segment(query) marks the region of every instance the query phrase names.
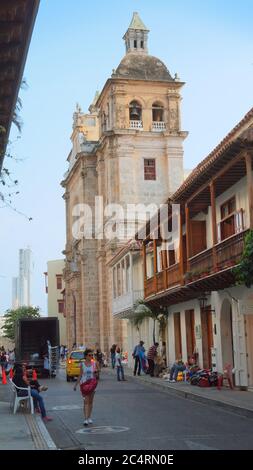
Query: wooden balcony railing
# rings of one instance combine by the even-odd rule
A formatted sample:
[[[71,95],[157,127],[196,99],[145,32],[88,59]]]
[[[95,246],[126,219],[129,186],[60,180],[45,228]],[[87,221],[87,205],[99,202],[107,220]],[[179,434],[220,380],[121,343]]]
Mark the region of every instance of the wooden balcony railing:
[[[154,294],[156,290],[155,288],[154,277],[150,277],[152,278],[147,279],[145,284],[144,293],[145,297],[149,297],[150,295]]]
[[[202,252],[189,259],[190,272],[186,274],[190,275],[185,277],[185,284],[187,284],[219,272],[227,268],[232,267],[239,262],[244,248],[244,238],[248,230],[244,230],[219,243],[213,247]],[[163,291],[168,291],[169,295],[169,289],[179,286],[183,284],[180,272],[179,264],[174,265],[165,269],[146,281],[144,295],[147,297]],[[216,261],[216,266],[214,262],[214,256]]]
[[[244,248],[244,237],[247,230],[237,233],[219,243],[212,248],[204,251],[189,259],[190,268],[189,279],[187,279],[186,283],[191,282],[195,280],[223,270],[229,267],[233,266],[239,262]],[[213,257],[215,256],[216,260],[216,268],[215,266]]]
[[[244,241],[245,231],[236,234],[224,240],[215,246],[217,261],[218,268],[221,270],[238,263],[240,260],[244,247]]]
[[[145,297],[152,295],[177,286],[181,284],[180,272],[179,267],[178,263],[162,271],[157,273],[151,278],[147,279],[145,287]]]
[[[171,288],[181,284],[181,278],[180,274],[179,263],[177,263],[167,268],[167,288]]]
[[[211,272],[213,268],[213,252],[212,248],[211,248],[200,253],[189,259],[189,265],[190,269],[189,269],[192,274],[193,277],[197,277],[202,273],[207,273],[207,274]]]

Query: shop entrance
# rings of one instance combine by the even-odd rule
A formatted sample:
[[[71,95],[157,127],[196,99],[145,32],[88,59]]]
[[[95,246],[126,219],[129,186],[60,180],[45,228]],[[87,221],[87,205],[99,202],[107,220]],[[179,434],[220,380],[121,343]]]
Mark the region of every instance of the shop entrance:
[[[245,320],[246,340],[247,359],[248,377],[248,386],[252,388],[253,386],[253,316],[252,314],[250,315],[245,315]]]
[[[230,301],[226,298],[223,302],[221,309],[220,321],[221,339],[222,356],[222,360],[223,368],[227,364],[231,364],[233,368],[234,366],[233,343],[232,317],[232,310]]]

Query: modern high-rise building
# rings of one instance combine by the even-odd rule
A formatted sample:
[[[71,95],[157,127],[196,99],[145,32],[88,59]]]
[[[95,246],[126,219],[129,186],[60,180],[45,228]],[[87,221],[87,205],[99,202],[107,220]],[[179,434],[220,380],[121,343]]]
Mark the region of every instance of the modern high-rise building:
[[[19,307],[19,278],[17,277],[13,277],[12,280],[12,308],[15,309]]]
[[[17,308],[21,306],[31,306],[31,298],[30,294],[31,288],[32,254],[31,250],[29,248],[25,249],[19,249],[19,276],[12,279],[12,307]]]

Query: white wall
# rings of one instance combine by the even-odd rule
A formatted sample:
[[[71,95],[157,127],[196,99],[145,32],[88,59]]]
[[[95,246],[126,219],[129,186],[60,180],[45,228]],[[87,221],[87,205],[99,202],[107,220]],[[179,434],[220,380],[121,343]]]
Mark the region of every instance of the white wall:
[[[169,312],[168,321],[168,326],[167,331],[169,347],[168,348],[168,362],[171,366],[176,359],[175,354],[175,343],[174,320],[174,313],[180,312],[181,339],[182,343],[182,357],[183,361],[187,361],[187,349],[186,334],[185,315],[185,311],[194,309],[195,327],[201,325],[200,309],[198,300],[194,299],[189,301],[177,304],[168,308]],[[202,338],[196,338],[196,347],[199,357],[199,364],[201,368],[203,364],[202,343]]]
[[[249,227],[249,209],[247,189],[247,180],[246,176],[232,186],[227,190],[216,198],[216,211],[217,223],[219,223],[221,219],[220,210],[220,206],[229,199],[234,196],[236,197],[236,210],[244,209],[245,212],[244,217],[244,223],[245,227]]]

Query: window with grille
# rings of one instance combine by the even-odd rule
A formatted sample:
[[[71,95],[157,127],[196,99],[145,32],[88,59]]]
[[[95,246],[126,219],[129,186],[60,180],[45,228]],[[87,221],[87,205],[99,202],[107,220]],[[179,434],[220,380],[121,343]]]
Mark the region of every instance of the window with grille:
[[[58,302],[58,313],[64,313],[64,302],[65,301],[61,300],[56,301]]]
[[[144,179],[147,180],[156,180],[156,168],[155,159],[144,159]]]
[[[56,275],[57,290],[61,290],[62,288],[62,275]]]

